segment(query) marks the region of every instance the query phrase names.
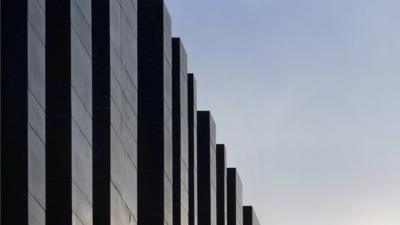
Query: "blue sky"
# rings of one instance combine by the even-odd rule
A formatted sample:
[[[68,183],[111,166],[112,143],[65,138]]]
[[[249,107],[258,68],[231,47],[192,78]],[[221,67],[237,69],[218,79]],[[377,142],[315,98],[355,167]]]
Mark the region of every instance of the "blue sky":
[[[218,1],[166,0],[173,22],[173,34],[182,37],[188,54],[189,70],[197,75],[199,108],[211,110],[217,123],[217,138],[220,143],[226,143],[228,150],[228,165],[238,167],[244,186],[244,200],[246,204],[253,204],[263,225],[394,225],[400,224],[400,52],[400,2],[393,0],[240,0]]]

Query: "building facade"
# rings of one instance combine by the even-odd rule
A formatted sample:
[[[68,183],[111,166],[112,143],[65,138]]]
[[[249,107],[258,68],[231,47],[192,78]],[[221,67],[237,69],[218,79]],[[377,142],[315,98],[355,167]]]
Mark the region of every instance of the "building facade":
[[[0,71],[1,83],[1,111],[0,115],[1,121],[1,163],[1,183],[0,224],[5,225],[33,225],[45,223],[46,200],[45,148],[46,140],[46,120],[45,59],[45,6],[44,1],[23,1],[1,0],[1,56]]]
[[[173,225],[188,225],[189,208],[188,201],[189,190],[188,181],[189,177],[188,140],[188,94],[187,63],[187,56],[183,44],[179,38],[172,38],[172,93],[173,135]]]
[[[163,0],[21,0],[0,0],[1,6],[1,75],[1,100],[0,217],[1,225],[225,225],[259,225],[252,208],[242,208],[242,185],[236,169],[227,169],[225,145],[216,145],[216,126],[210,111],[197,111],[196,81],[193,74],[188,73],[186,52],[180,39],[171,37],[171,19]]]
[[[146,225],[150,224],[155,225],[171,225],[173,222],[173,188],[172,161],[173,156],[172,143],[172,69],[171,24],[171,20],[168,12],[164,4],[163,0],[139,0],[138,3],[138,225]]]
[[[217,153],[216,160],[216,164],[217,170],[216,174],[217,184],[217,192],[216,190],[217,198],[217,224],[220,225],[226,225],[227,223],[227,173],[226,152],[225,145],[223,144],[217,144],[216,149],[216,155]]]
[[[253,208],[253,206],[243,206],[243,225],[260,225],[260,223],[255,212]]]
[[[188,173],[189,179],[188,183],[189,191],[188,201],[189,207],[189,225],[197,225],[197,219],[198,221],[197,212],[197,194],[198,196],[197,187],[197,126],[197,109],[196,82],[195,78],[193,74],[189,73],[188,76],[188,133],[189,137],[188,138],[189,142],[188,147],[189,155],[188,153],[189,163],[189,169]]]
[[[93,50],[93,151],[97,154],[93,154],[93,225],[129,225],[137,224],[137,88],[137,2],[133,0],[120,1],[116,0],[96,0],[92,7]]]
[[[243,207],[242,192],[242,183],[236,168],[228,168],[227,171],[227,224],[230,225],[243,225],[243,212],[242,205]]]
[[[92,144],[92,57],[91,0],[62,0],[60,1],[46,1],[46,201],[46,224],[76,224],[93,225],[92,212]]]
[[[216,212],[216,203],[217,205],[216,196],[216,128],[214,120],[210,112],[208,111],[198,111],[197,116],[197,132],[198,150],[197,154],[198,170],[198,224],[207,225],[217,225]]]

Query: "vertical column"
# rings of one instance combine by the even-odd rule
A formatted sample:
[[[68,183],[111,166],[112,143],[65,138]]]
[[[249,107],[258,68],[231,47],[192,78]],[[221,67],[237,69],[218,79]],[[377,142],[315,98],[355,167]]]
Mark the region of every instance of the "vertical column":
[[[46,141],[45,128],[45,110],[46,106],[45,99],[45,8],[44,1],[27,1],[1,0],[1,58],[1,148],[1,205],[1,225],[8,225],[45,224],[46,199],[45,176],[45,145]]]
[[[260,223],[252,206],[243,206],[243,225],[260,225]]]
[[[197,120],[198,130],[197,134],[198,146],[198,194],[198,224],[207,225],[217,225],[216,216],[216,142],[216,130],[215,123],[210,112],[206,111],[199,111],[197,114]]]
[[[187,56],[184,47],[179,38],[172,38],[172,84],[173,88],[172,90],[173,96],[172,100],[173,110],[173,225],[188,225],[188,212],[189,208],[188,203],[188,171],[189,167],[188,156],[188,97],[187,62]]]
[[[137,2],[133,0],[97,0],[93,6],[92,12],[93,48],[93,151],[97,154],[93,154],[93,224],[98,225],[120,225],[137,224]]]
[[[220,225],[226,225],[227,223],[226,213],[227,207],[227,171],[226,156],[226,152],[225,145],[223,144],[217,144],[216,148],[217,150],[216,154],[217,154],[216,160],[217,168],[217,220],[217,224]]]
[[[172,199],[172,103],[172,77],[171,22],[169,14],[164,4],[163,0],[139,0],[138,3],[138,225],[172,225],[172,210],[173,206]]]
[[[196,82],[195,78],[193,74],[189,73],[188,76],[188,125],[189,133],[188,131],[189,136],[188,138],[189,142],[188,147],[189,152],[188,156],[189,160],[189,172],[188,170],[189,178],[189,194],[188,198],[189,210],[189,220],[188,225],[197,225],[197,164],[197,107],[196,86]]]
[[[242,183],[240,178],[237,172],[236,168],[228,168],[227,171],[227,225],[243,225],[242,192]]]
[[[61,0],[59,1],[46,1],[46,140],[46,195],[47,203],[46,224],[59,224],[68,225],[75,224],[92,225],[92,65],[91,0]]]

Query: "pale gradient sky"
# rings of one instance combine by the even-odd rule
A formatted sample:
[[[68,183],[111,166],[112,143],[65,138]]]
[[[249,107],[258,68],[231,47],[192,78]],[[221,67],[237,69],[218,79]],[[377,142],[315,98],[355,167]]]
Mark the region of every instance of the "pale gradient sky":
[[[228,165],[237,167],[244,184],[244,202],[254,206],[263,225],[400,225],[400,1],[395,0],[166,0],[172,17],[174,35],[182,37],[189,57],[189,70],[197,76],[199,108],[211,110],[217,123],[217,138],[219,143],[226,143],[228,150]]]

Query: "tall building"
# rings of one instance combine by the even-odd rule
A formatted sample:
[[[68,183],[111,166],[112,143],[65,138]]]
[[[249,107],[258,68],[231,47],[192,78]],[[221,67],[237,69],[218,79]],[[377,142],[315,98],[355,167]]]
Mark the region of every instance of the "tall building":
[[[188,148],[188,93],[187,66],[187,59],[186,52],[180,38],[173,38],[172,41],[172,98],[173,130],[173,225],[188,225],[188,216],[189,212],[188,197],[188,193],[189,189],[188,184],[189,175]]]
[[[92,225],[92,133],[92,45],[91,22],[91,0],[85,0],[78,1],[72,0],[48,1],[46,3],[46,200],[46,224],[58,224],[69,225],[73,224]]]
[[[171,20],[168,12],[164,4],[163,0],[139,0],[138,3],[138,225],[172,225],[173,221],[172,211],[173,205],[172,192],[172,183],[173,181],[172,170],[172,75]]]
[[[216,155],[217,153],[216,160],[216,165],[217,171],[216,175],[217,183],[217,222],[218,225],[226,225],[227,223],[227,188],[227,173],[226,152],[225,145],[223,144],[217,144],[216,149]]]
[[[93,158],[93,225],[124,225],[137,224],[137,2],[133,0],[120,1],[116,0],[96,0],[92,6],[93,50],[93,149],[94,153]]]
[[[189,169],[188,173],[189,179],[189,194],[188,198],[189,210],[189,225],[197,225],[197,179],[197,117],[197,105],[196,86],[196,82],[195,78],[193,74],[189,73],[188,76],[188,123],[189,135],[188,139],[189,141],[188,147],[189,155],[188,153],[189,163]]]
[[[216,214],[216,203],[217,205],[216,196],[216,128],[214,120],[210,112],[206,111],[198,111],[197,116],[197,127],[198,155],[197,154],[198,169],[198,224],[205,225],[217,225]]]
[[[243,206],[243,225],[260,225],[260,223],[252,206]]]
[[[216,126],[210,111],[197,111],[196,81],[193,74],[188,73],[186,52],[180,38],[171,38],[171,19],[163,0],[0,0],[1,7],[0,48],[1,111],[0,116],[0,219],[1,225],[206,225],[259,225],[252,208],[242,206],[242,185],[236,169],[227,169],[225,145],[221,144],[216,145]]]
[[[236,168],[228,168],[227,171],[227,225],[243,225],[243,211],[242,207],[243,203],[242,198],[242,183]]]
[[[46,123],[45,118],[46,111],[45,74],[45,8],[44,1],[27,1],[1,0],[1,54],[0,59],[1,95],[1,145],[0,149],[1,153],[1,170],[0,224],[5,225],[28,225],[44,224],[46,207],[45,166]]]

